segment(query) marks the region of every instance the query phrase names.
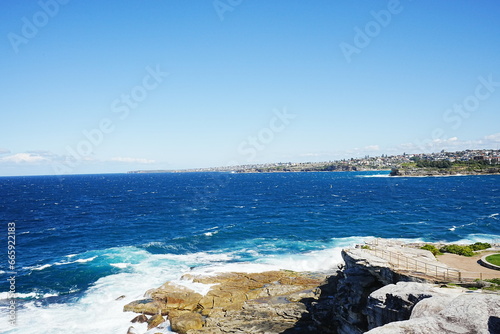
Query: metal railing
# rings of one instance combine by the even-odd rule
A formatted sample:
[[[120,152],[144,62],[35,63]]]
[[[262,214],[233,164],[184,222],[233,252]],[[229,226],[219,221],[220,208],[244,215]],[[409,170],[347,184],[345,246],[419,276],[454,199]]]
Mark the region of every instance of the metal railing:
[[[404,273],[406,272],[411,275],[434,279],[437,281],[446,282],[460,282],[473,281],[476,279],[482,279],[482,273],[472,272],[466,272],[455,269],[437,265],[431,263],[406,256],[403,254],[390,251],[376,247],[370,244],[369,248],[361,248],[362,250],[367,251],[382,259],[387,260],[394,270]]]

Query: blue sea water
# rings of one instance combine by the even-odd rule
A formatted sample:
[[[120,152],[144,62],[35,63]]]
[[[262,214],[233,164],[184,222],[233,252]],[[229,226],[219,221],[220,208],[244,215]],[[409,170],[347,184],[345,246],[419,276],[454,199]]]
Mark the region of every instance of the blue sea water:
[[[350,172],[312,173],[280,173],[246,174],[211,173],[120,174],[55,176],[9,177],[0,178],[0,219],[4,232],[2,238],[5,252],[0,267],[3,278],[0,284],[0,307],[4,323],[0,325],[0,333],[126,333],[132,314],[122,312],[123,305],[142,296],[145,291],[158,286],[169,280],[180,281],[180,277],[186,272],[255,271],[278,269],[332,271],[341,260],[340,249],[373,237],[452,242],[500,241],[500,176],[473,176],[394,178],[387,176],[388,172]],[[15,223],[16,243],[15,286],[18,299],[16,306],[17,325],[12,326],[7,323],[9,283],[6,279],[12,275],[7,262],[7,225]],[[191,285],[197,290],[205,287]]]

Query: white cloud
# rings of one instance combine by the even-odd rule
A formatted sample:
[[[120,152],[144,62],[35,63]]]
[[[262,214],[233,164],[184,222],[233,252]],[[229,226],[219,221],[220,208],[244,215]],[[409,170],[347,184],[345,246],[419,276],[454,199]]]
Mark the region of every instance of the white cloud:
[[[365,147],[364,146],[364,150],[373,151],[379,151],[380,149],[379,145],[370,145]]]
[[[484,141],[487,143],[500,143],[500,133],[496,133],[496,134],[489,135],[484,137]]]
[[[7,156],[0,158],[0,161],[3,162],[26,163],[37,163],[45,161],[49,160],[48,159],[40,155],[31,153],[18,153],[16,154]]]
[[[480,139],[468,140],[462,140],[457,137],[444,138],[440,138],[432,140],[422,141],[417,141],[413,143],[409,143],[398,145],[399,149],[416,153],[419,152],[436,152],[442,149],[448,150],[449,151],[469,149],[496,149],[500,141],[500,133],[495,133],[497,134],[487,135]]]
[[[145,159],[140,158],[122,157],[113,157],[115,158],[111,158],[110,161],[118,162],[131,163],[150,164],[155,163],[155,160]]]
[[[305,153],[298,155],[301,157],[316,157],[324,155],[319,153],[314,153],[310,152],[312,153]]]

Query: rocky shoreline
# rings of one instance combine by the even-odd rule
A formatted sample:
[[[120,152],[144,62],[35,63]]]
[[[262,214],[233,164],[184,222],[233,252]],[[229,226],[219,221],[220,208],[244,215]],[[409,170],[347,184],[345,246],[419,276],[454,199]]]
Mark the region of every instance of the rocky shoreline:
[[[374,255],[374,253],[360,247],[341,251],[344,263],[335,274],[283,271],[275,271],[260,273],[222,273],[212,276],[185,275],[182,279],[189,283],[208,286],[208,292],[204,294],[184,286],[168,282],[158,288],[147,291],[144,299],[127,304],[123,310],[139,313],[131,322],[148,322],[148,333],[163,333],[169,323],[173,331],[183,334],[204,334],[249,333],[275,334],[282,333],[369,334],[417,333],[500,333],[500,294],[471,293],[461,287],[449,286],[434,279],[396,270],[390,262]],[[408,252],[408,256],[420,256],[431,261],[435,259],[429,251],[405,247],[401,247],[400,252]],[[131,324],[128,334],[141,333]]]
[[[500,168],[495,168],[491,167],[487,168],[475,170],[460,169],[452,168],[392,168],[392,169],[389,175],[392,176],[414,177],[429,176],[446,176],[469,175],[496,175],[500,174]]]

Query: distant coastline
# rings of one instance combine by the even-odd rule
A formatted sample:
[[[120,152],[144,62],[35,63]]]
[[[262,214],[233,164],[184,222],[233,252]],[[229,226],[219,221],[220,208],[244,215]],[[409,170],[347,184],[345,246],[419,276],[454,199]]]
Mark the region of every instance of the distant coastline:
[[[374,157],[354,158],[323,162],[311,162],[297,163],[287,162],[260,164],[255,164],[187,169],[159,170],[137,170],[127,172],[132,174],[155,173],[175,173],[208,172],[253,173],[298,172],[380,171],[387,171],[390,176],[440,176],[463,175],[477,175],[500,174],[500,150],[468,150],[452,152],[427,153],[392,155],[394,156],[383,155]]]

